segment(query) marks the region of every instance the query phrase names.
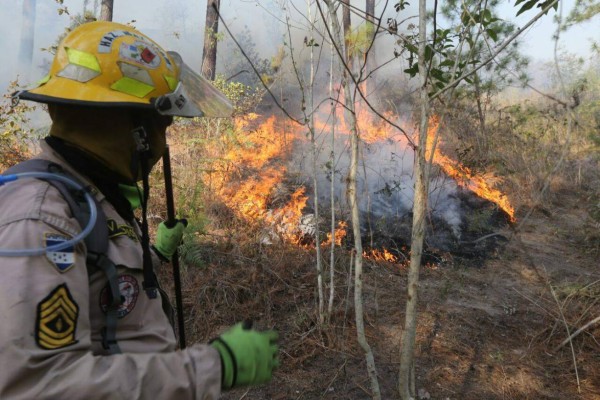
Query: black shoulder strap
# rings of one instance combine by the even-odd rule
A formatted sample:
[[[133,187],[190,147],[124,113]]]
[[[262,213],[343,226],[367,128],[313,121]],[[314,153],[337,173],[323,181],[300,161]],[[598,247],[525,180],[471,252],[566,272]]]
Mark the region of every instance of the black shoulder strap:
[[[121,352],[116,340],[116,326],[118,318],[118,308],[122,301],[118,283],[116,266],[107,256],[109,240],[109,235],[106,215],[97,203],[97,219],[91,232],[84,240],[87,250],[86,262],[89,275],[95,268],[103,271],[109,283],[110,294],[109,303],[106,313],[106,327],[102,330],[103,348],[113,354]],[[61,181],[49,179],[42,179],[57,189],[68,204],[73,215],[82,229],[89,223],[90,210],[83,191],[71,188]],[[40,159],[30,159],[16,165],[4,172],[8,174],[13,174],[29,172],[47,172],[61,174],[70,178],[81,184],[78,179],[68,173],[59,165],[48,160]]]

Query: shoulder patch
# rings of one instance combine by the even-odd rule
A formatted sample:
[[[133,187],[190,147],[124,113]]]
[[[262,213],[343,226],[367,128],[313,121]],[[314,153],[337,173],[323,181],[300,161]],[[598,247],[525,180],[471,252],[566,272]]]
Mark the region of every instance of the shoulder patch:
[[[76,328],[79,312],[79,308],[72,296],[66,284],[61,284],[54,289],[51,293],[38,303],[37,309],[35,338],[38,346],[43,349],[49,350],[53,350],[61,348],[77,343],[75,339]]]
[[[73,267],[75,263],[75,252],[73,246],[69,246],[58,251],[47,251],[46,256],[50,263],[62,273],[67,271]],[[46,247],[48,247],[65,242],[71,238],[60,234],[46,232],[44,235],[44,242]]]
[[[123,318],[131,312],[135,306],[139,295],[139,284],[134,276],[125,274],[118,277],[118,284],[121,295],[122,303],[118,306],[117,313],[119,319]],[[103,312],[106,313],[109,306],[109,285],[107,284],[102,290],[100,294],[100,306]]]
[[[136,242],[140,242],[136,234],[134,228],[126,224],[119,225],[116,221],[112,219],[107,219],[107,223],[109,234],[109,238],[113,238],[121,236],[126,236]]]

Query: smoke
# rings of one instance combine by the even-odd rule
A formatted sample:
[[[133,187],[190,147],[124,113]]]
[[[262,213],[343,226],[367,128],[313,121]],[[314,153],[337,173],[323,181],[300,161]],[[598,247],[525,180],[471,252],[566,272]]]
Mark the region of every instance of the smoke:
[[[364,217],[363,221],[370,218],[374,224],[380,223],[385,224],[400,220],[405,221],[410,220],[414,194],[414,153],[406,138],[398,134],[390,138],[368,143],[361,141],[357,180],[359,208]],[[442,175],[432,177],[429,187],[429,201],[430,217],[445,223],[456,239],[461,239],[461,228],[464,218],[460,200],[457,195],[458,187],[454,181]],[[333,150],[335,156],[333,193],[336,210],[345,216],[349,215],[348,203],[346,198],[347,180],[350,164],[350,139],[349,132],[345,132],[337,125]],[[327,209],[331,202],[331,136],[330,127],[316,133],[319,150],[317,154],[317,189],[320,207]],[[313,172],[312,147],[308,139],[302,138],[297,141],[292,159],[289,164],[290,175],[298,174],[303,177],[305,185],[311,189],[306,193],[313,198]],[[399,119],[396,123],[406,127],[410,127],[409,121]]]

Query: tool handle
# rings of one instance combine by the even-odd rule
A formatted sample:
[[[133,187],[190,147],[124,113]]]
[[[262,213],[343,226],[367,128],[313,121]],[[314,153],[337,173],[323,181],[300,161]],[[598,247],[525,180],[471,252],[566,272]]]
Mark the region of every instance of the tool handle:
[[[178,253],[176,250],[172,258],[174,285],[176,300],[177,316],[178,324],[179,344],[181,349],[186,348],[185,331],[181,283],[181,278]],[[167,220],[164,224],[171,227],[177,223],[175,216],[175,211],[173,191],[169,148],[167,144],[163,157],[163,168],[165,184],[165,192],[167,207]]]

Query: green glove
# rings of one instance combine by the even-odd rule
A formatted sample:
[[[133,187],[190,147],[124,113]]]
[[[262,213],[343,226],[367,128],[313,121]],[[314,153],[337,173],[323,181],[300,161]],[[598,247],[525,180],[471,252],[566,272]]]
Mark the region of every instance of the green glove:
[[[127,199],[131,207],[131,210],[135,210],[141,206],[142,198],[142,193],[140,189],[136,186],[127,185],[123,184],[119,184],[119,188],[124,197]]]
[[[272,369],[279,367],[277,337],[277,332],[272,330],[261,332],[251,329],[247,323],[238,323],[223,334],[218,338],[211,341],[211,345],[218,350],[221,357],[222,371],[222,389],[229,389],[235,387],[261,384],[270,381],[272,377]]]
[[[187,225],[187,221],[184,219],[176,220],[175,226],[168,227],[165,222],[161,222],[158,227],[155,240],[154,248],[165,258],[170,260],[180,244],[183,236],[184,231]]]

